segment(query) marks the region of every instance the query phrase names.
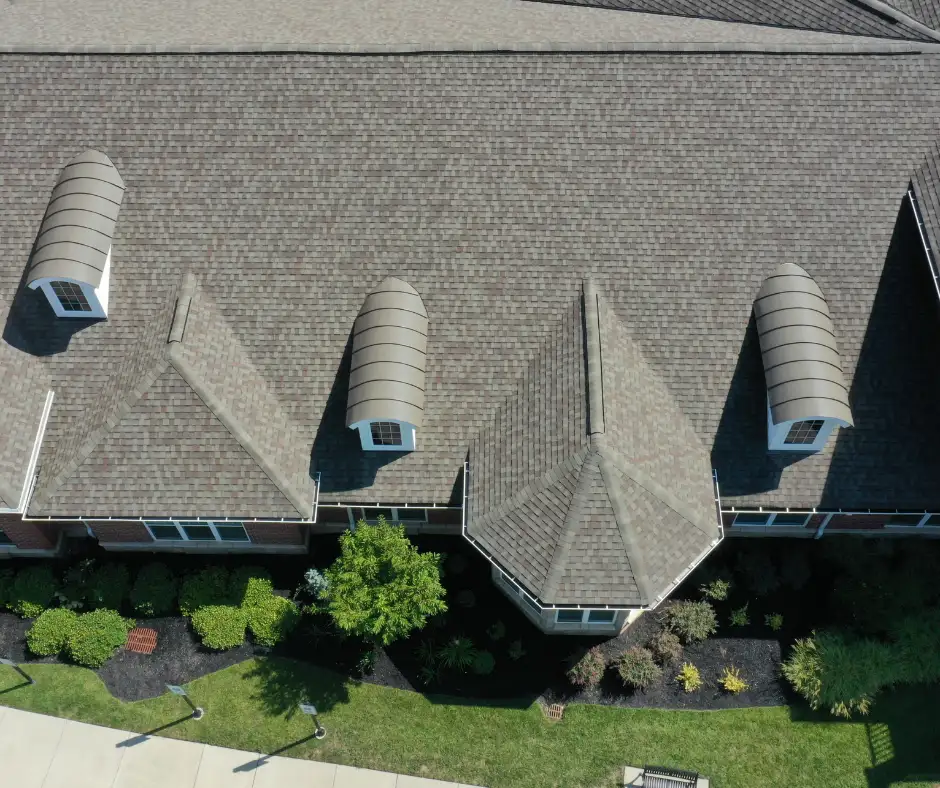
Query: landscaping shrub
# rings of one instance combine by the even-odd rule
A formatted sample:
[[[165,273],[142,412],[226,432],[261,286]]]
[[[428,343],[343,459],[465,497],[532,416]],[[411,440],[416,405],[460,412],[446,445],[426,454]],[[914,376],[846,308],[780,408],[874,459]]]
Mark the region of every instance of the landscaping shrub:
[[[120,610],[128,593],[129,584],[129,576],[127,568],[123,564],[109,563],[93,569],[88,580],[87,597],[87,606],[92,609],[106,608],[112,610]]]
[[[743,607],[732,610],[730,617],[730,624],[737,627],[746,626],[751,622],[748,613],[748,604],[745,604]]]
[[[339,537],[341,555],[325,574],[329,585],[325,595],[329,611],[338,627],[367,639],[386,645],[424,626],[430,616],[447,611],[443,600],[444,590],[440,582],[440,556],[434,553],[420,553],[408,539],[402,526],[391,526],[380,516],[376,525],[360,522],[354,531],[346,531]]]
[[[89,594],[89,584],[95,565],[94,559],[85,559],[68,568],[63,574],[62,581],[56,593],[60,606],[74,610],[83,609],[87,606]]]
[[[267,571],[259,567],[248,566],[238,568],[233,571],[229,579],[229,598],[231,604],[249,607],[259,604],[273,594],[273,584]]]
[[[475,655],[471,668],[474,673],[478,675],[489,675],[495,670],[495,658],[491,652],[484,650],[478,650]]]
[[[510,659],[517,661],[526,655],[526,651],[524,648],[521,640],[517,639],[512,642],[508,648],[507,653]]]
[[[501,620],[498,620],[487,628],[487,635],[494,641],[499,641],[506,635],[506,628],[504,624]]]
[[[26,634],[26,640],[29,650],[34,654],[40,656],[50,656],[59,654],[65,647],[75,627],[78,617],[74,611],[64,608],[48,609],[38,616]]]
[[[742,678],[738,669],[734,667],[726,667],[718,681],[724,689],[733,694],[738,694],[750,688],[746,681]]]
[[[655,659],[662,665],[673,664],[678,662],[682,654],[683,648],[680,639],[676,634],[669,630],[660,630],[647,641],[647,647],[653,654]]]
[[[716,617],[714,609],[708,602],[679,601],[667,609],[662,616],[666,626],[686,642],[694,642],[704,640],[716,631],[717,627]]]
[[[362,654],[357,663],[357,669],[361,676],[371,675],[374,671],[376,659],[376,651],[374,648],[370,648]]]
[[[474,592],[469,589],[463,589],[457,595],[457,601],[460,606],[467,609],[470,609],[474,607],[476,603],[476,598]]]
[[[934,610],[903,619],[892,630],[891,635],[895,643],[897,678],[898,683],[924,683],[940,681],[940,611]]]
[[[644,690],[659,680],[662,674],[661,668],[655,662],[652,653],[647,649],[639,647],[633,647],[625,652],[620,658],[617,669],[620,676],[626,686]]]
[[[130,601],[138,615],[149,617],[170,615],[174,612],[178,586],[178,580],[170,569],[165,564],[154,562],[146,565],[140,570],[130,593]]]
[[[56,594],[57,586],[54,576],[50,568],[44,565],[37,565],[22,569],[16,575],[13,583],[12,594],[12,610],[22,618],[34,618],[50,605]]]
[[[693,663],[684,663],[677,676],[677,680],[683,687],[684,691],[690,693],[700,689],[703,684],[699,670]]]
[[[181,585],[179,595],[179,604],[180,612],[185,616],[192,616],[194,612],[200,608],[208,606],[221,606],[229,604],[230,596],[229,573],[224,567],[214,566],[202,570],[185,578]]]
[[[99,667],[112,657],[116,650],[126,644],[128,631],[135,626],[135,621],[124,618],[116,611],[105,609],[99,609],[78,616],[66,643],[66,652],[71,659],[78,664],[93,668]]]
[[[12,606],[14,577],[14,573],[12,569],[0,569],[0,609]]]
[[[309,568],[304,575],[304,585],[302,589],[308,596],[316,600],[320,600],[328,587],[328,583],[324,575],[315,568]]]
[[[203,644],[208,648],[215,650],[226,650],[240,646],[244,642],[247,623],[247,616],[245,611],[238,607],[227,605],[206,605],[198,608],[192,615],[191,620],[193,628]]]
[[[468,638],[459,636],[453,638],[440,650],[439,657],[444,666],[461,671],[465,671],[472,665],[476,655],[476,651],[471,640]]]
[[[245,608],[247,613],[247,623],[255,643],[266,646],[274,646],[291,632],[296,626],[299,621],[299,611],[294,603],[282,597],[271,594],[262,599],[258,604]]]
[[[700,586],[700,591],[707,600],[716,601],[723,601],[727,599],[732,584],[727,580],[723,578],[718,578]]]
[[[783,625],[783,616],[778,613],[773,613],[765,616],[765,624],[773,631],[779,631]]]
[[[567,672],[567,677],[572,684],[586,688],[596,687],[602,680],[606,667],[606,659],[599,647],[593,647],[580,656]]]

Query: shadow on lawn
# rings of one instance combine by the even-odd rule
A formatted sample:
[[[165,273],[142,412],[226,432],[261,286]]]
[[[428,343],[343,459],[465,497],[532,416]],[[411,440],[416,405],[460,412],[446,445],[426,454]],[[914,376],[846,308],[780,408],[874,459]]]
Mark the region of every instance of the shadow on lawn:
[[[258,680],[261,690],[251,697],[260,704],[267,714],[284,715],[289,719],[299,712],[299,703],[313,703],[321,713],[329,711],[339,704],[349,703],[347,683],[351,681],[336,673],[289,659],[273,657],[257,661],[245,677]]]
[[[936,711],[940,706],[940,686],[934,685],[900,687],[877,696],[869,717],[854,719],[846,722],[864,722],[872,766],[865,771],[869,788],[887,788],[912,783],[940,783],[940,729],[936,724]],[[793,721],[833,723],[843,721],[821,712],[812,712],[803,703],[795,702],[790,708]]]

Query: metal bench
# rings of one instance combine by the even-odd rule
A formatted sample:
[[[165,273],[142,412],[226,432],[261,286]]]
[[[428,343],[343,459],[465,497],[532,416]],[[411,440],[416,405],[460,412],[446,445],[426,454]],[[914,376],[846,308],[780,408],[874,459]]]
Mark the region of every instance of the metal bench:
[[[624,788],[708,788],[709,782],[707,778],[701,777],[698,773],[689,771],[662,767],[648,766],[642,768],[629,766],[624,768],[624,777],[623,784]]]

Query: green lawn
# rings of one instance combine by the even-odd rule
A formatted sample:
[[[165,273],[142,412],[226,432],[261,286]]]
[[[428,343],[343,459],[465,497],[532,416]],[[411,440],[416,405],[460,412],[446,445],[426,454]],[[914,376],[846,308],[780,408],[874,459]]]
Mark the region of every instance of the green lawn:
[[[935,731],[940,689],[920,687],[879,697],[872,717],[864,722],[834,722],[806,713],[777,708],[712,712],[670,712],[570,705],[561,724],[546,721],[537,706],[475,705],[340,680],[336,674],[280,658],[249,661],[188,684],[192,698],[208,712],[201,722],[185,720],[164,728],[159,734],[233,747],[461,781],[495,788],[612,787],[624,763],[671,765],[694,769],[712,777],[715,788],[810,786],[874,788],[928,786],[940,781],[940,736]],[[53,665],[30,667],[38,685],[15,687],[22,681],[8,668],[0,668],[0,704],[147,733],[185,717],[184,700],[171,695],[127,705],[114,699],[91,670]],[[320,707],[328,735],[324,741],[305,740],[313,730],[309,719],[295,712],[296,702],[308,698]]]

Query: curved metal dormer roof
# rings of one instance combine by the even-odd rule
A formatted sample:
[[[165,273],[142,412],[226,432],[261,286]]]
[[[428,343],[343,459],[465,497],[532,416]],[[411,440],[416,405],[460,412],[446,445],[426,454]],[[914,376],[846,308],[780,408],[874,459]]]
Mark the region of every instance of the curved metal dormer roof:
[[[94,150],[88,150],[69,161],[63,169],[55,185],[42,222],[29,265],[26,285],[45,279],[67,279],[85,283],[97,288],[101,281],[125,189],[125,185],[117,169],[106,155]]]
[[[799,266],[787,263],[779,266],[765,279],[754,303],[754,308],[772,420],[774,424],[790,421],[827,418],[837,419],[850,427],[853,423],[833,325],[827,301],[815,281]]]
[[[427,312],[418,292],[406,282],[390,276],[367,296],[356,319],[353,330],[353,344],[346,417],[347,428],[362,421],[396,420],[421,428],[425,401],[425,370],[428,324]]]

